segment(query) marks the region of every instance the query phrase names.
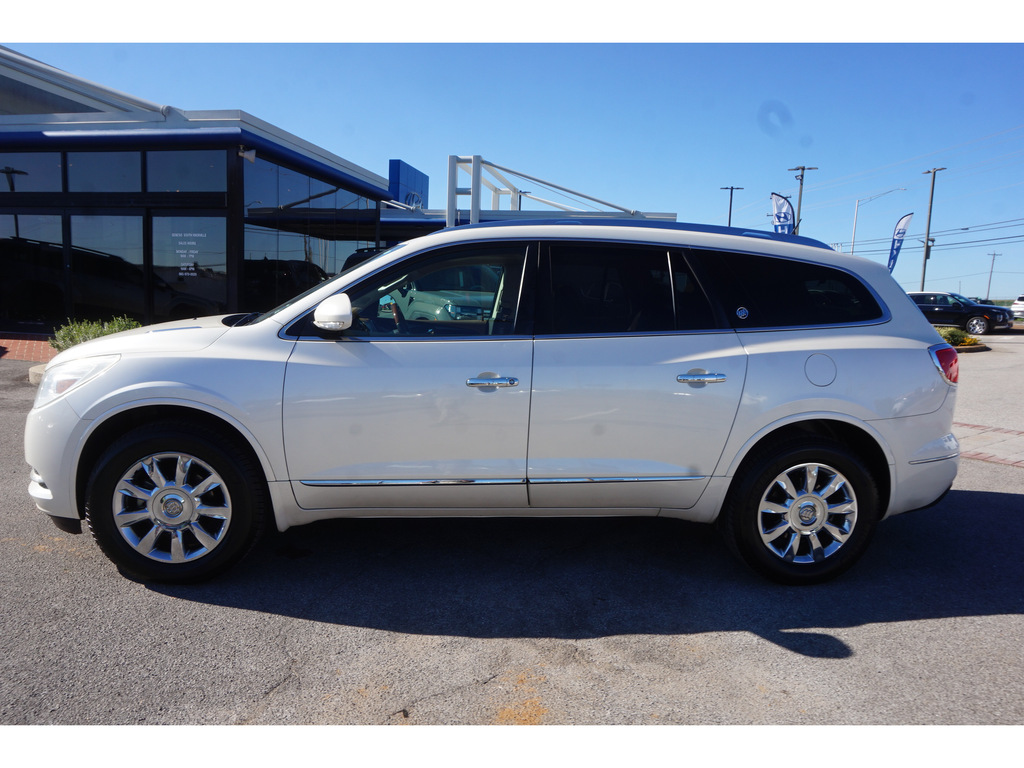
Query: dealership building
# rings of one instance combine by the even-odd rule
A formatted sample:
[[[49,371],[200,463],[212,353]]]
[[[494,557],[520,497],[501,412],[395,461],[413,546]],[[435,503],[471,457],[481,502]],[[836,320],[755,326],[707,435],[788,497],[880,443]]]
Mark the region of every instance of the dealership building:
[[[428,177],[400,160],[390,160],[387,179],[241,111],[186,111],[153,103],[101,86],[0,47],[0,214],[0,331],[49,333],[70,318],[102,320],[125,314],[146,324],[201,315],[268,309],[390,244],[451,225],[518,215],[523,194],[509,186],[510,212],[481,216],[479,157],[469,169],[475,188],[470,212],[458,211],[456,177],[463,158],[450,158],[448,206],[443,211],[428,210]],[[646,214],[619,208],[610,215],[676,219],[673,214]]]

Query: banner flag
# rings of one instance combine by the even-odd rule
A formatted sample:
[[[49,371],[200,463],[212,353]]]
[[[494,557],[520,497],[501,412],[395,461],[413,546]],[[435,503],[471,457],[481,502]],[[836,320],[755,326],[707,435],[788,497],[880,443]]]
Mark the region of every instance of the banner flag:
[[[784,234],[792,234],[794,226],[794,214],[792,206],[788,199],[776,193],[772,193],[771,197],[773,206],[773,216],[774,232]]]
[[[910,213],[901,218],[897,224],[893,236],[888,263],[888,269],[891,275],[896,263],[897,258],[912,217],[914,213]]]

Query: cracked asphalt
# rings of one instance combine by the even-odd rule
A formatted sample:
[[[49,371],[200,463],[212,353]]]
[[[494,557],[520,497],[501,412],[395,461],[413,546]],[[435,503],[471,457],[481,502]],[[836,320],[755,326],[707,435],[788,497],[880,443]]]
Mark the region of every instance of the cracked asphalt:
[[[270,724],[697,724],[1024,724],[1024,605],[1022,548],[1024,467],[965,458],[955,488],[938,507],[884,522],[860,565],[831,584],[800,589],[775,586],[752,575],[732,559],[711,528],[667,520],[366,520],[321,522],[273,537],[243,564],[216,582],[190,587],[147,586],[122,577],[87,536],[61,533],[30,503],[21,440],[34,389],[27,382],[29,363],[0,359],[0,725]],[[993,351],[962,357],[958,423],[1024,430],[1019,399],[1024,333],[985,337]]]

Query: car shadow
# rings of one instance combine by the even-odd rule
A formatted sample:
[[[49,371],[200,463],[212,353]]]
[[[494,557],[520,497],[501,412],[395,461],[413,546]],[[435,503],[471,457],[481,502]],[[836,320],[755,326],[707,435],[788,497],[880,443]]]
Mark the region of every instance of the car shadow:
[[[829,583],[803,588],[777,586],[753,574],[732,557],[710,526],[653,518],[524,519],[439,519],[333,520],[293,529],[272,538],[239,567],[214,582],[191,586],[149,585],[152,590],[177,598],[328,623],[415,634],[485,638],[587,638],[643,634],[689,634],[743,630],[810,658],[844,658],[853,651],[828,630],[878,623],[1024,612],[1024,559],[1020,558],[1024,495],[954,490],[935,508],[883,521],[866,555],[850,572]]]

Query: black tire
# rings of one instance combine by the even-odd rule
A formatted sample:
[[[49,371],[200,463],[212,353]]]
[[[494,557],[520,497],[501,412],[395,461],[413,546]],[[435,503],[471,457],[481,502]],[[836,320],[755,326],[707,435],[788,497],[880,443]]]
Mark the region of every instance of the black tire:
[[[851,567],[866,549],[879,516],[878,486],[863,463],[838,442],[825,438],[806,437],[764,447],[745,461],[731,488],[719,517],[719,528],[731,549],[753,570],[773,581],[791,585],[809,585],[832,579]]]
[[[95,464],[86,491],[86,521],[97,544],[122,572],[141,580],[169,583],[191,583],[211,578],[243,559],[262,535],[269,507],[266,481],[247,447],[203,426],[163,422],[134,428],[112,444]]]
[[[989,326],[987,319],[981,316],[976,316],[968,319],[965,323],[963,329],[966,332],[972,335],[982,335],[988,332]]]

